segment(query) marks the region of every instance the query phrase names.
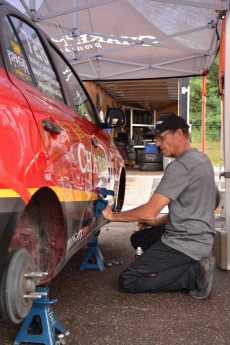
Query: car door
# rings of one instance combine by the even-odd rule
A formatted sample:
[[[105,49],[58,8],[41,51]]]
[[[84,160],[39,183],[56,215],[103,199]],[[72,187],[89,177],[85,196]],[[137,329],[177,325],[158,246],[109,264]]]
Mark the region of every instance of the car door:
[[[80,184],[84,183],[85,187],[85,191],[91,190],[92,203],[88,205],[87,213],[81,235],[85,236],[95,222],[94,215],[94,202],[98,196],[98,191],[101,187],[115,191],[115,193],[118,191],[119,183],[120,170],[123,163],[121,158],[118,154],[114,143],[107,131],[102,129],[102,125],[97,114],[94,106],[84,86],[72,68],[50,41],[51,50],[56,66],[64,87],[67,93],[68,99],[73,111],[72,115],[76,122],[76,126],[71,127],[75,132],[75,138],[81,136],[82,140],[74,140],[72,147],[72,165],[76,184]],[[94,222],[87,222],[87,217]],[[91,185],[87,182],[91,179]],[[111,201],[115,200],[110,196]]]
[[[75,159],[74,163],[74,169],[78,169],[80,168],[83,175],[88,171],[92,171],[92,189],[94,192],[103,187],[109,189],[114,189],[114,180],[115,158],[117,151],[112,139],[106,130],[102,130],[100,121],[94,106],[83,85],[71,67],[57,51],[54,47],[51,47],[59,73],[64,77],[63,84],[65,84],[65,89],[69,91],[70,102],[76,113],[72,115],[76,118],[77,124],[76,131],[81,130],[89,135],[91,139],[91,153],[87,153],[87,148],[84,147],[84,141],[81,149],[80,150],[82,154],[80,157],[79,165],[75,164],[79,161]],[[91,154],[90,167],[87,163],[88,159],[86,158]],[[81,161],[81,156],[85,157],[86,162]]]

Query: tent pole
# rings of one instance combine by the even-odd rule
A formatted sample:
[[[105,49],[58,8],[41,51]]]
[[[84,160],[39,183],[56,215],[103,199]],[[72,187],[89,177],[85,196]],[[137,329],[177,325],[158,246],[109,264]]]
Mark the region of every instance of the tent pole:
[[[202,135],[201,140],[202,138],[201,147],[201,151],[204,152],[205,152],[205,136],[206,114],[206,72],[202,77],[202,133],[201,133]]]
[[[220,140],[220,151],[219,168],[219,183],[218,188],[221,189],[221,177],[223,161],[223,156],[224,138],[224,133],[223,135],[224,127],[224,98],[222,94],[221,99],[221,110],[220,108],[221,114],[221,123]]]
[[[226,24],[225,17],[222,18],[221,32],[220,53],[219,61],[218,76],[218,87],[219,93],[221,97],[221,122],[220,143],[220,160],[219,181],[219,189],[221,189],[221,179],[222,169],[224,161],[224,155],[223,157],[224,151],[224,127],[225,129],[224,122],[224,89],[225,61],[225,30]]]
[[[230,11],[228,10],[226,15],[225,48],[225,75],[224,82],[225,86],[224,109],[224,141],[225,145],[224,149],[225,155],[224,154],[225,166],[225,190],[226,212],[226,220],[227,242],[227,269],[230,270],[230,151],[229,153],[230,147],[230,137],[229,133],[230,125],[230,45],[226,42],[230,42]]]

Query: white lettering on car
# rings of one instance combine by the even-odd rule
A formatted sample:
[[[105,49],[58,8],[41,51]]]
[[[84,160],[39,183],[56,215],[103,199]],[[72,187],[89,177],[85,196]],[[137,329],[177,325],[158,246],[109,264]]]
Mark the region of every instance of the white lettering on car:
[[[110,178],[115,175],[114,174],[114,165],[112,161],[110,160],[108,155],[105,155],[105,157],[95,154],[94,153],[92,157],[92,152],[86,149],[83,143],[79,143],[77,152],[79,165],[82,174],[89,173],[93,173],[100,174],[108,168],[109,168],[109,178]]]
[[[20,28],[21,33],[23,34],[26,39],[29,49],[31,54],[35,54],[36,57],[41,61],[48,65],[49,65],[49,62],[45,52],[44,53],[44,49],[41,45],[39,41],[35,41],[35,39],[34,39],[28,34],[27,33],[23,28]]]
[[[71,248],[74,243],[75,243],[83,237],[83,229],[80,229],[79,231],[72,236],[70,238],[67,243],[67,251]]]

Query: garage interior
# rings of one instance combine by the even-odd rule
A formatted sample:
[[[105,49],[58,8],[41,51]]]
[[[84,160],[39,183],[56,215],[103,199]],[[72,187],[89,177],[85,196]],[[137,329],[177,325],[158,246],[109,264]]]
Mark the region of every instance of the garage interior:
[[[158,171],[163,170],[163,156],[156,151],[146,154],[145,149],[145,144],[153,142],[151,139],[145,138],[145,134],[153,129],[161,113],[172,112],[182,115],[187,121],[188,117],[189,87],[188,84],[188,78],[165,78],[163,79],[129,80],[97,81],[85,82],[85,85],[98,110],[99,114],[104,114],[108,106],[114,106],[122,108],[125,113],[127,122],[125,127],[117,131],[110,131],[118,148],[123,155],[127,167],[134,167],[142,170]]]

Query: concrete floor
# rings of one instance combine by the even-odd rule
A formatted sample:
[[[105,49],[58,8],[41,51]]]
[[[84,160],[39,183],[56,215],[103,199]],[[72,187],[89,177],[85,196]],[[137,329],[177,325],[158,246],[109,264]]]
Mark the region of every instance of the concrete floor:
[[[105,271],[93,270],[80,271],[79,268],[85,253],[85,248],[78,252],[67,264],[63,270],[53,281],[50,287],[50,299],[58,299],[58,303],[53,305],[52,309],[63,328],[71,333],[66,339],[66,345],[152,345],[230,345],[230,296],[229,292],[230,280],[230,272],[216,269],[211,296],[207,301],[197,301],[188,296],[187,291],[182,291],[167,293],[157,293],[127,294],[120,291],[118,284],[118,277],[120,273],[134,258],[134,252],[128,239],[137,226],[133,223],[124,224],[112,223],[102,228],[99,238],[100,249],[107,265]],[[161,177],[160,172],[140,172],[132,170],[127,173],[127,192],[125,202],[125,208],[130,208],[148,200],[151,193]],[[5,323],[0,323],[1,345],[11,345],[16,337],[19,327]],[[119,263],[110,265],[113,261]]]

